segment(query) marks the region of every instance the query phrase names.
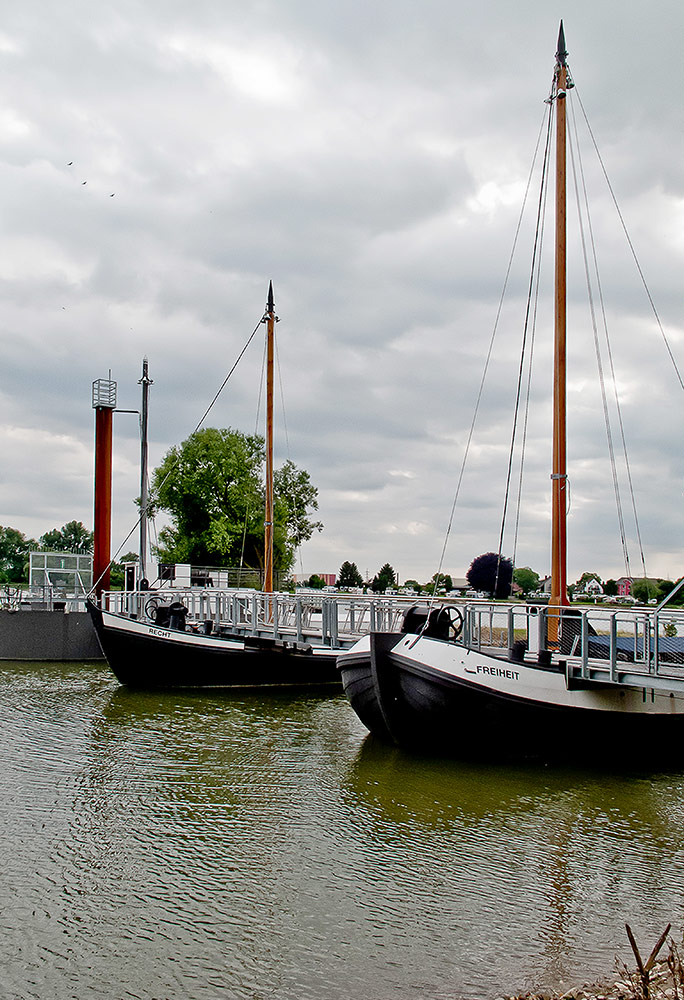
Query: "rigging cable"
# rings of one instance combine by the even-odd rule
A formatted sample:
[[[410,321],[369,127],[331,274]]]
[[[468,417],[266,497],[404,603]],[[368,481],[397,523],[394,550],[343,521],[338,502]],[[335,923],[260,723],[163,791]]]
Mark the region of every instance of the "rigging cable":
[[[540,245],[535,279],[534,306],[532,319],[526,393],[518,485],[512,557],[513,568],[516,564],[523,486],[523,481],[528,431],[534,348],[535,343],[539,297],[542,256],[541,249],[544,243],[544,235],[546,212],[546,203],[548,199],[549,185],[547,180],[545,187],[545,202],[542,214]]]
[[[241,360],[263,321],[263,316],[253,330],[212,400],[194,429],[193,434],[198,431],[206,419]],[[111,567],[130,538],[139,528],[143,513],[142,511],[140,516],[120,545],[111,559],[107,568]],[[157,488],[157,493],[172,475],[180,461],[180,456],[177,452],[169,469]],[[155,506],[151,493],[148,499],[148,511]],[[103,571],[102,577],[93,583],[93,591],[106,571]]]
[[[258,435],[264,382],[267,356],[267,347],[266,340],[264,340],[262,358],[261,375],[259,381],[259,389],[255,418],[254,437]],[[244,570],[244,558],[249,517],[251,510],[251,496],[246,507],[241,548],[239,571]]]
[[[597,265],[597,257],[580,148],[578,142],[572,143],[572,130],[569,130],[569,144],[583,262],[584,266],[599,382],[610,462],[626,576],[631,577],[630,564],[615,453],[600,345],[593,290],[588,258],[584,219],[577,178],[581,181],[584,206],[592,252],[600,303],[602,307],[606,339],[608,335],[599,271]],[[576,140],[576,123],[573,118],[574,131]],[[575,157],[575,145],[577,149],[577,161]]]
[[[622,450],[639,552],[644,578],[647,575],[644,552],[630,462],[627,446],[624,424],[618,390],[611,341],[609,335],[605,306],[590,215],[587,209],[594,265],[601,308],[606,344],[622,446]],[[620,210],[598,150],[596,142],[587,121],[579,93],[577,97],[583,112],[585,122],[589,130],[595,150],[629,245],[645,286],[645,281],[622,217]],[[669,351],[669,346],[656,312],[656,318]],[[583,182],[585,202],[588,202],[586,187]],[[671,352],[670,355],[679,378],[677,367]],[[647,288],[647,295],[653,307],[653,302]],[[631,570],[626,574],[631,577]]]
[[[516,251],[535,167],[547,115],[545,110],[540,126],[521,208],[518,219],[504,280],[478,391],[473,415],[469,429],[447,527],[441,553],[434,586],[429,603],[430,608],[436,597],[439,578],[441,574],[460,492],[484,389],[485,382],[492,356],[494,342],[496,337]]]
[[[663,327],[657,310],[644,275],[616,197],[605,167],[583,105],[578,92],[577,98],[600,165],[624,232],[637,269],[643,284],[649,302],[680,385],[684,391],[684,382]]]
[[[506,519],[507,514],[516,438],[517,437],[521,395],[524,381],[524,367],[531,315],[536,315],[536,300],[533,306],[533,297],[535,286],[535,276],[538,277],[538,267],[541,251],[541,239],[543,232],[543,215],[547,186],[549,156],[551,141],[552,111],[549,105],[547,132],[538,200],[532,258],[528,287],[515,401],[513,423],[509,451],[506,481],[498,550],[494,589],[496,595],[498,587]],[[527,425],[526,413],[524,424],[525,434]],[[528,402],[529,400],[529,382],[528,384]]]

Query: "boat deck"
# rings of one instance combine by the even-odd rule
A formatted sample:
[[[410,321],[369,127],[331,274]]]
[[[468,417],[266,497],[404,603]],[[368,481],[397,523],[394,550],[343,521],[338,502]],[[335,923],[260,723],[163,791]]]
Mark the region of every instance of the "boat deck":
[[[658,608],[607,608],[603,606],[575,607],[563,610],[546,606],[488,604],[466,607],[464,614],[464,642],[469,648],[494,656],[546,669],[556,669],[566,674],[569,686],[616,686],[684,693],[684,611]]]

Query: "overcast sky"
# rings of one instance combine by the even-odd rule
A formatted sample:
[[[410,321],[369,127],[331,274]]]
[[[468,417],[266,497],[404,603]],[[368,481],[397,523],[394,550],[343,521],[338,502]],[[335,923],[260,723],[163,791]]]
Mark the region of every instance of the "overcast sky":
[[[74,518],[92,526],[94,417],[90,383],[113,372],[121,409],[139,408],[142,358],[148,356],[151,376],[150,465],[191,433],[263,313],[269,278],[274,282],[283,406],[277,402],[276,464],[289,456],[317,485],[324,530],[303,547],[297,572],[336,572],[347,559],[372,576],[387,561],[402,578],[429,579],[439,562],[525,186],[551,83],[559,21],[563,16],[571,69],[582,101],[676,362],[684,370],[684,119],[680,71],[684,16],[682,0],[593,0],[460,3],[362,0],[115,0],[106,6],[79,0],[24,0],[5,9],[0,30],[0,152],[2,227],[0,238],[0,521],[35,537]],[[598,187],[592,217],[643,547],[648,575],[677,577],[684,572],[684,395],[604,187]],[[587,570],[618,577],[625,571],[578,239],[573,233],[569,269],[569,580]],[[496,344],[442,570],[461,577],[475,556],[498,547],[531,237],[525,227]],[[551,271],[545,266],[539,306],[526,469],[515,562],[549,572]],[[113,549],[135,524],[140,459],[137,417],[123,413],[114,416]],[[206,423],[255,431],[263,342],[255,340]],[[628,491],[622,499],[632,574],[643,572]],[[512,527],[503,552],[513,555]]]

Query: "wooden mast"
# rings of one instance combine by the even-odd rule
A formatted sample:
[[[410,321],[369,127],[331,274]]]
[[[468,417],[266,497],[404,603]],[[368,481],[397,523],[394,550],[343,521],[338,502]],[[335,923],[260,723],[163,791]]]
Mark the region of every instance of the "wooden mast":
[[[272,282],[270,280],[265,319],[267,328],[266,389],[266,476],[265,509],[264,592],[273,593],[273,531],[274,509],[273,484],[273,410],[274,388],[274,331],[276,319],[275,314]]]
[[[147,545],[148,523],[148,422],[149,400],[149,388],[153,381],[149,377],[149,365],[148,360],[145,356],[142,363],[142,376],[138,383],[142,386],[142,395],[140,429],[141,442],[140,495],[140,507],[141,513],[139,531],[139,572],[138,579],[139,583],[147,578]]]
[[[552,541],[550,606],[568,606],[567,589],[567,543],[566,520],[567,498],[566,441],[566,92],[569,82],[563,24],[561,20],[556,57],[555,83],[556,127],[556,230],[555,275],[554,370],[552,487]]]

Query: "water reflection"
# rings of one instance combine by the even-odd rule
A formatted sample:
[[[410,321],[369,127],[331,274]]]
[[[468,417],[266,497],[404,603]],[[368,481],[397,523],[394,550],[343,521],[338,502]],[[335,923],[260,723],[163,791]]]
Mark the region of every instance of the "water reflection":
[[[345,792],[349,807],[365,822],[368,840],[380,845],[394,842],[396,854],[412,859],[419,898],[424,885],[444,885],[463,947],[484,953],[494,969],[516,968],[527,987],[568,985],[592,968],[598,974],[598,955],[605,971],[611,971],[616,950],[624,945],[625,958],[629,953],[623,931],[625,918],[656,937],[670,919],[681,921],[682,901],[673,881],[674,870],[681,872],[683,852],[684,783],[681,776],[623,772],[605,773],[539,765],[502,767],[413,756],[367,738],[350,772]],[[459,928],[458,919],[470,916],[469,926]]]
[[[684,779],[680,775],[612,774],[537,766],[502,767],[415,757],[364,738],[365,732],[342,697],[133,693],[117,687],[103,667],[20,665],[0,670],[0,793],[4,802],[0,842],[6,863],[0,873],[0,958],[8,971],[11,997],[206,997],[359,1000],[476,997],[571,984],[611,971],[628,919],[648,941],[668,922],[682,925]]]

